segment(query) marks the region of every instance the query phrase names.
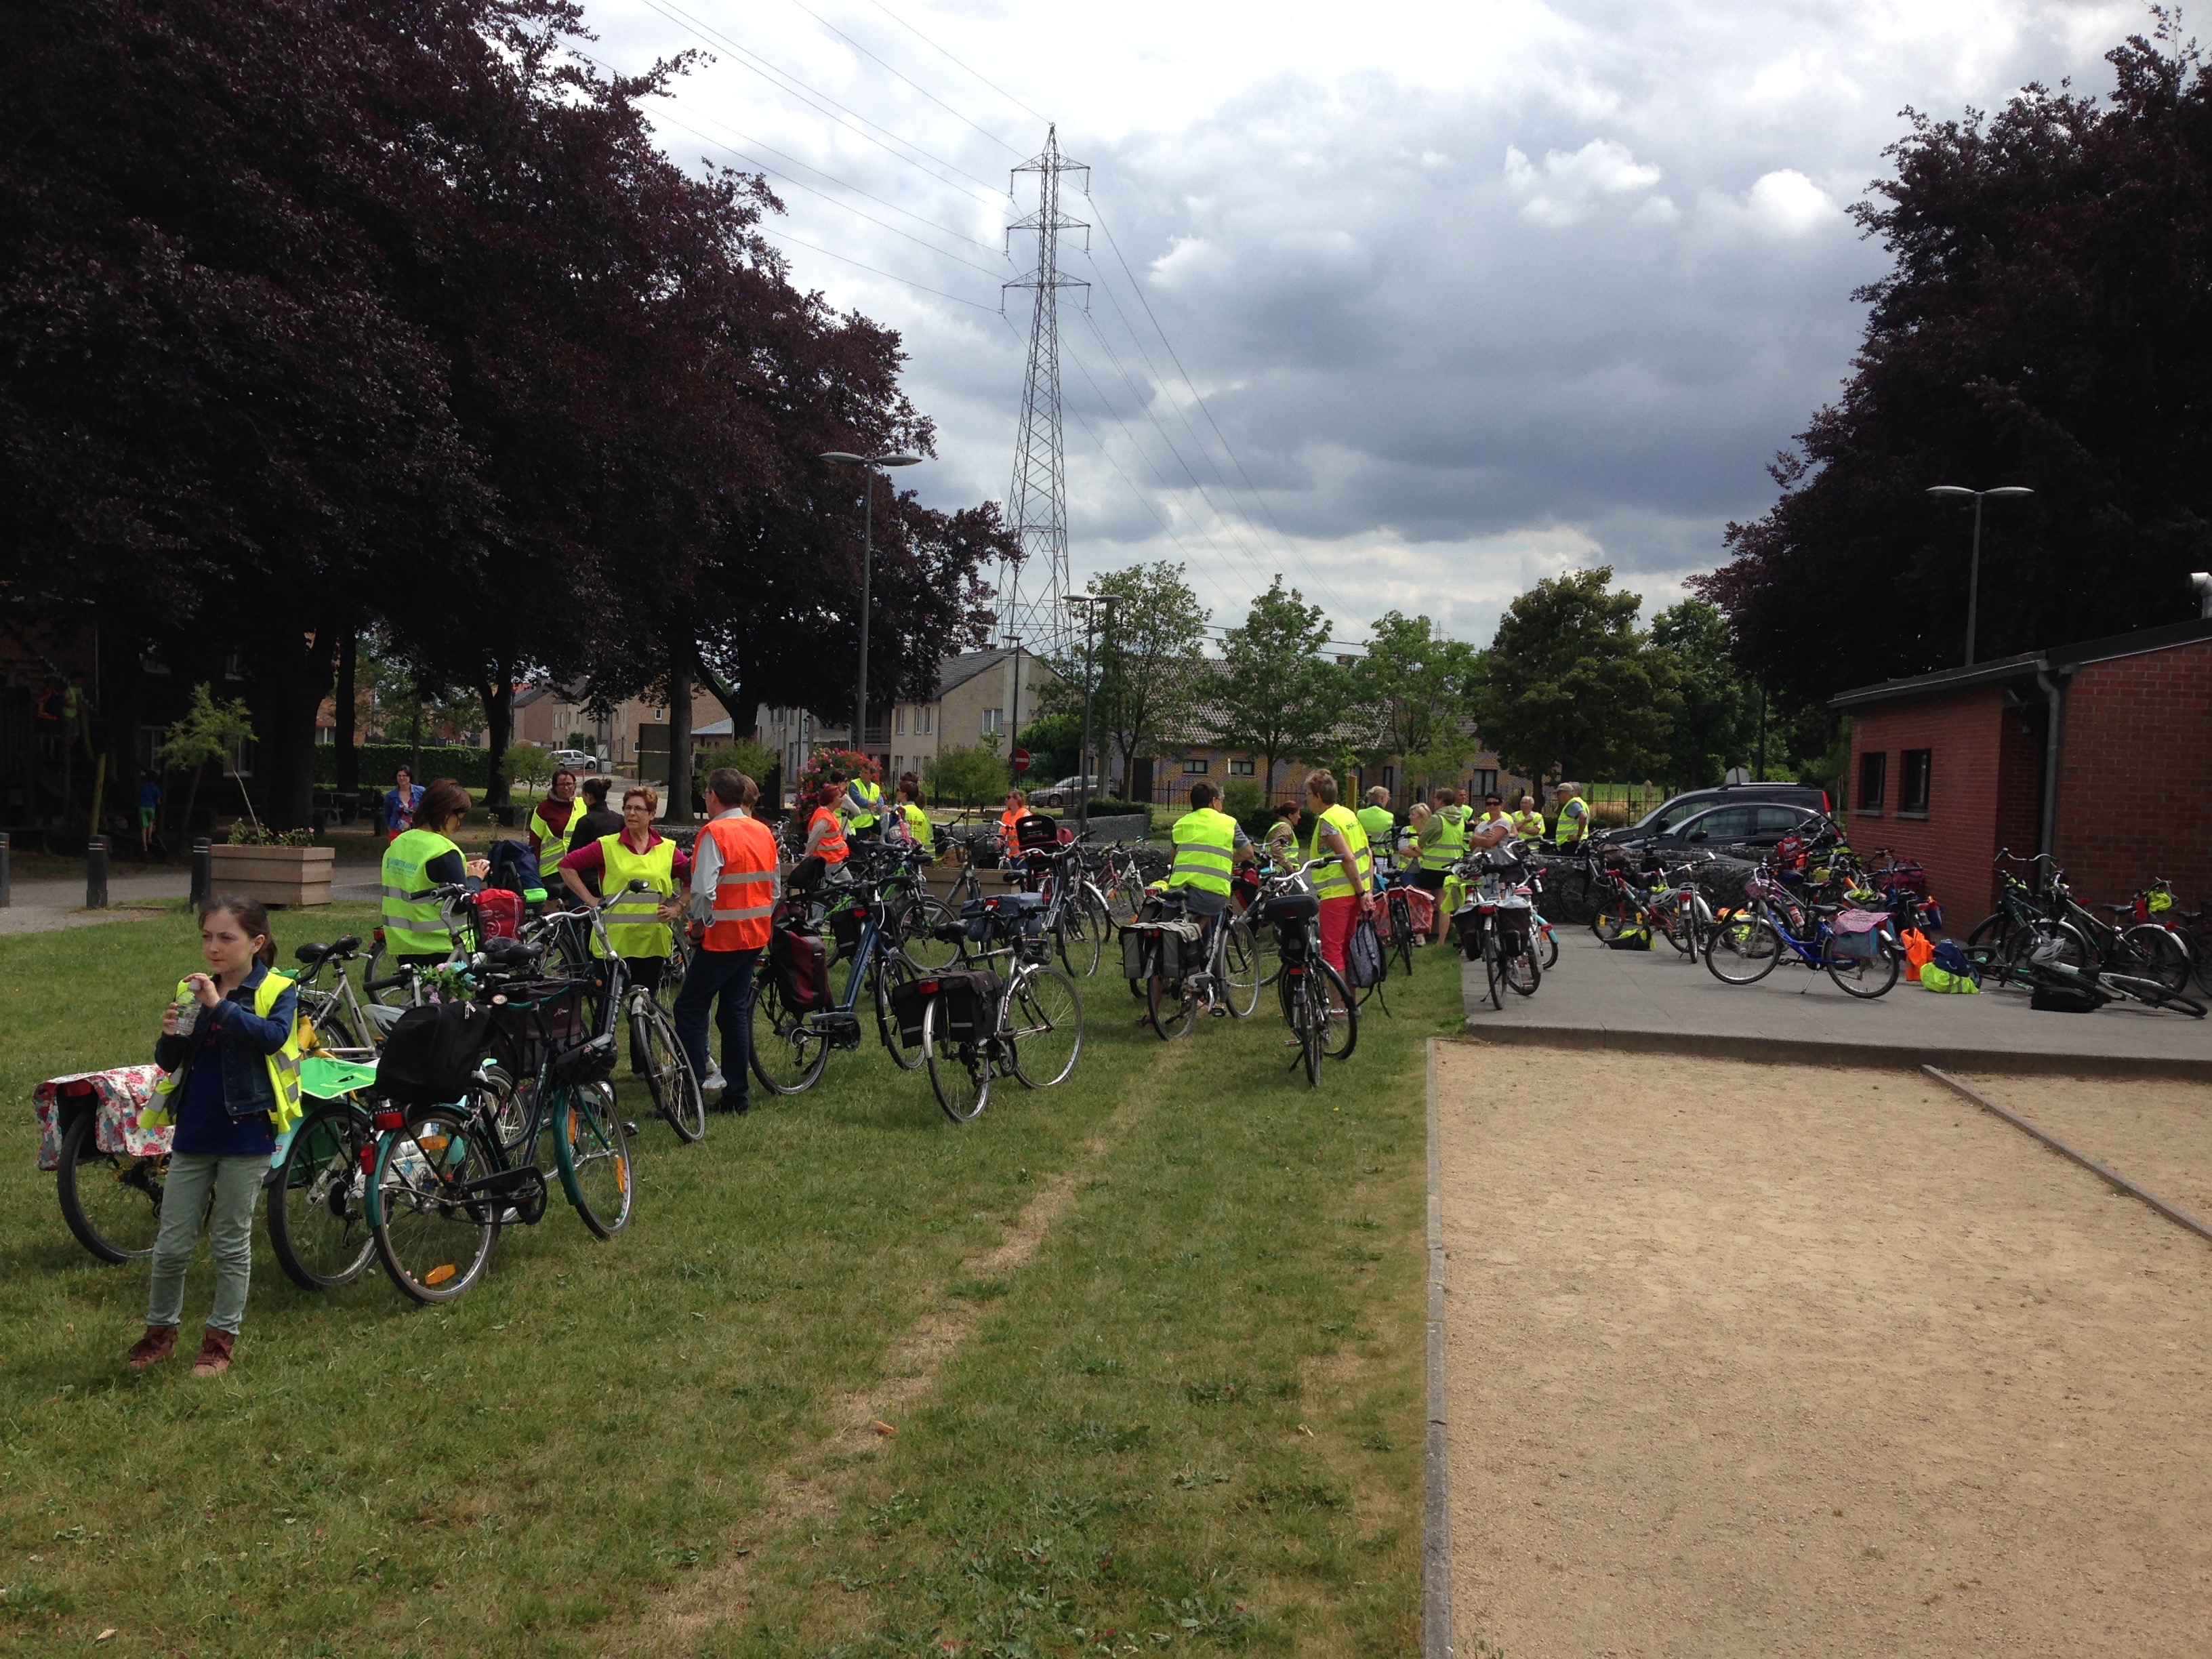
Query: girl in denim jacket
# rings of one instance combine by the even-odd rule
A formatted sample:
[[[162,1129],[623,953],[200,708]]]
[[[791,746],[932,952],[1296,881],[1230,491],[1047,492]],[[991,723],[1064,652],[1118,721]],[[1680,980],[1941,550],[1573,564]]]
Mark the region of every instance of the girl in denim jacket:
[[[290,1051],[297,996],[288,980],[268,985],[276,949],[264,905],[239,896],[217,896],[199,911],[204,971],[188,975],[165,1016],[154,1060],[167,1075],[147,1123],[173,1120],[174,1131],[152,1268],[147,1332],[127,1355],[130,1366],[143,1370],[173,1353],[181,1317],[185,1275],[197,1245],[201,1215],[207,1212],[216,1277],[212,1310],[193,1372],[216,1376],[229,1367],[250,1283],[252,1217],[281,1127],[288,1130],[297,1112],[296,1050]]]

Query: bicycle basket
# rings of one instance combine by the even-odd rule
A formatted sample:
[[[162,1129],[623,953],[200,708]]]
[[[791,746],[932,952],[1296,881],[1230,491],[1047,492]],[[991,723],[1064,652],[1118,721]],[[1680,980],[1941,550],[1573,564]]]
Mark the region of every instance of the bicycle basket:
[[[549,1068],[549,1079],[555,1086],[588,1085],[604,1081],[612,1075],[616,1061],[617,1047],[612,1034],[605,1034],[565,1048],[555,1055]]]
[[[489,1011],[469,1003],[449,1002],[406,1009],[394,1024],[379,1054],[376,1091],[400,1107],[426,1105],[461,1099],[493,1041],[494,1021]]]

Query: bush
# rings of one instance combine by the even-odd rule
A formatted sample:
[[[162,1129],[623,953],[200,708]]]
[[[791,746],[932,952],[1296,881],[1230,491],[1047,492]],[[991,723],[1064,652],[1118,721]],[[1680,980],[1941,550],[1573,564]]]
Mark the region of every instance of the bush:
[[[980,747],[947,749],[924,764],[924,786],[932,800],[974,806],[1001,799],[1009,788],[1007,763],[1003,756]]]
[[[1222,810],[1241,822],[1257,813],[1264,814],[1267,809],[1266,796],[1255,779],[1234,778],[1226,782],[1222,791]]]
[[[465,787],[479,790],[489,787],[489,751],[480,748],[424,744],[420,773],[414,781],[426,785],[437,778],[450,777]],[[391,787],[396,768],[411,764],[413,750],[410,744],[356,744],[357,770],[361,788],[381,793]],[[326,788],[336,783],[336,744],[318,744],[314,750],[314,781]]]
[[[1147,804],[1115,799],[1103,796],[1092,797],[1089,803],[1088,814],[1093,817],[1149,815],[1151,809]],[[1063,810],[1065,815],[1072,818],[1076,815],[1077,806],[1072,802]]]
[[[553,768],[550,752],[538,745],[526,742],[511,744],[502,757],[502,769],[508,783],[537,786],[550,780]]]
[[[777,752],[768,745],[749,739],[741,739],[706,751],[700,758],[696,772],[703,790],[705,778],[714,769],[726,767],[739,771],[765,792],[769,775],[778,769]]]

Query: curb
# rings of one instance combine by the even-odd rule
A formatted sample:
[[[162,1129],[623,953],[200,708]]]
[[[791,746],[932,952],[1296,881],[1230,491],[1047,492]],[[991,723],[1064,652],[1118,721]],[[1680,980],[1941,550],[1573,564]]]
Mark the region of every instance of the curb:
[[[2000,1074],[2212,1081],[2212,1060],[1929,1047],[1714,1034],[1653,1029],[1489,1024],[1470,1017],[1463,1024],[1470,1039],[1500,1045],[1687,1054],[1763,1062],[1834,1066],[1911,1071],[1927,1066],[1964,1072]]]
[[[1438,1038],[1430,1037],[1425,1043],[1427,1287],[1425,1340],[1426,1401],[1423,1522],[1423,1648],[1425,1659],[1450,1659],[1453,1654],[1448,1488],[1447,1403],[1443,1302],[1447,1260],[1442,1238],[1437,1077]]]

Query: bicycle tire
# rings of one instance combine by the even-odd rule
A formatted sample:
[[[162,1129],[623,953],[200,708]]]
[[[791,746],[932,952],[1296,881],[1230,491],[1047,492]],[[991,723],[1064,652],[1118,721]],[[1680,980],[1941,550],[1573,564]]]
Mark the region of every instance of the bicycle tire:
[[[657,1002],[647,999],[632,1013],[633,1057],[646,1060],[645,1079],[655,1109],[683,1144],[695,1144],[704,1137],[708,1125],[703,1093],[673,1027],[672,1018]]]
[[[1609,943],[1619,938],[1635,924],[1635,918],[1638,912],[1624,899],[1616,897],[1594,912],[1590,924],[1593,933],[1602,942]]]
[[[954,1040],[940,1036],[945,1005],[942,996],[933,996],[925,1006],[922,1029],[923,1057],[934,1094],[942,1109],[957,1123],[969,1123],[982,1112],[988,1103],[994,1066],[986,1041],[975,1038]]]
[[[380,939],[373,943],[362,965],[361,994],[369,1001],[388,1006],[405,1006],[412,1000],[410,981],[404,973],[386,977],[377,970],[387,954],[384,942]]]
[[[150,1256],[158,1232],[161,1197],[169,1157],[145,1158],[99,1152],[96,1145],[97,1109],[81,1110],[63,1134],[57,1178],[58,1195],[64,1222],[82,1246],[100,1261],[118,1264]]]
[[[1887,944],[1877,941],[1872,960],[1838,959],[1828,955],[1827,947],[1832,945],[1832,935],[1824,945],[1821,964],[1833,982],[1846,994],[1860,1000],[1875,1000],[1886,994],[1898,981],[1901,970],[1901,953]]]
[[[2194,982],[2199,994],[2212,997],[2212,933],[2195,933],[2187,937],[2187,949],[2191,961]]]
[[[1282,973],[1279,933],[1274,925],[1261,926],[1250,923],[1248,912],[1244,919],[1250,932],[1255,965],[1259,974],[1258,986],[1262,988],[1279,982]]]
[[[1693,915],[1678,899],[1669,908],[1664,932],[1670,945],[1680,953],[1693,960],[1698,955],[1696,921]]]
[[[565,1087],[554,1099],[556,1165],[565,1194],[589,1231],[602,1239],[610,1238],[632,1218],[635,1193],[634,1170],[624,1125],[611,1085],[598,1084]]]
[[[288,1278],[305,1290],[319,1291],[343,1287],[365,1271],[376,1249],[364,1204],[368,1178],[362,1170],[362,1151],[374,1144],[374,1133],[367,1114],[345,1103],[331,1103],[308,1114],[295,1127],[282,1163],[271,1172],[266,1222],[272,1251]]]
[[[901,909],[896,933],[897,948],[905,959],[925,975],[951,967],[957,960],[959,947],[956,942],[939,937],[939,929],[958,926],[958,915],[952,907],[931,895],[917,896]]]
[[[1122,876],[1106,890],[1106,899],[1109,918],[1119,928],[1133,925],[1140,913],[1142,900],[1142,886],[1131,872],[1125,871]]]
[[[1556,967],[1560,953],[1555,929],[1539,915],[1533,918],[1534,925],[1541,934],[1543,942],[1540,965],[1543,970],[1549,971]]]
[[[497,1200],[458,1195],[454,1190],[494,1172],[471,1115],[453,1105],[438,1105],[411,1111],[402,1127],[385,1132],[380,1139],[368,1194],[370,1225],[379,1258],[396,1286],[411,1299],[431,1305],[457,1299],[481,1277],[498,1235],[504,1206]]]
[[[1358,1010],[1355,995],[1340,972],[1332,965],[1317,958],[1315,965],[1317,975],[1324,982],[1320,993],[1324,1003],[1323,1052],[1326,1058],[1339,1060],[1348,1060],[1357,1047],[1358,1034]],[[1328,999],[1331,988],[1336,993],[1334,1005]]]
[[[750,1015],[750,1063],[755,1078],[774,1095],[787,1097],[802,1093],[818,1081],[826,1065],[828,1047],[809,1027],[805,1017],[788,1009],[773,969],[757,973]]]
[[[1220,921],[1221,935],[1217,958],[1218,966],[1216,976],[1230,1016],[1242,1020],[1255,1012],[1261,985],[1256,943],[1251,927],[1243,915],[1229,915]]]
[[[1054,944],[1063,969],[1071,975],[1090,976],[1096,975],[1102,959],[1102,939],[1097,932],[1090,928],[1078,904],[1072,902],[1054,931]]]
[[[1054,1087],[1071,1074],[1080,1056],[1084,1033],[1084,1014],[1073,978],[1049,965],[1028,967],[1009,980],[1003,991],[998,1012],[998,1029],[1014,1075],[1029,1089]]]
[[[1413,934],[1412,909],[1409,902],[1400,890],[1393,889],[1387,898],[1392,939],[1390,953],[1398,958],[1402,974],[1409,978],[1413,971]]]
[[[1542,971],[1532,946],[1504,953],[1501,961],[1501,978],[1517,994],[1524,998],[1533,996],[1540,987]]]
[[[895,951],[880,957],[872,969],[872,990],[879,1039],[898,1070],[912,1072],[923,1064],[919,1039],[911,1048],[906,1044],[891,1003],[894,993],[919,976],[902,954]]]
[[[2123,931],[2121,943],[2142,964],[2133,971],[2140,977],[2152,981],[2177,994],[2185,991],[2191,977],[2191,965],[2186,950],[2169,930],[2154,923],[2139,923]]]
[[[1484,927],[1480,944],[1485,966],[1486,994],[1496,1011],[1503,1012],[1504,963],[1497,931],[1494,927]]]
[[[1772,972],[1785,951],[1778,931],[1763,910],[1738,912],[1717,922],[1706,945],[1705,964],[1714,976],[1726,984],[1742,986],[1756,982]]]
[[[1164,1042],[1187,1035],[1196,1021],[1197,995],[1190,981],[1168,981],[1155,972],[1146,981],[1147,1006],[1152,1027]]]
[[[2096,975],[2095,988],[2112,996],[2124,997],[2154,1008],[2180,1011],[2200,1019],[2206,1017],[2205,1006],[2189,997],[2169,990],[2160,981],[2138,975],[2105,972]]]
[[[1300,1048],[1299,1060],[1304,1067],[1310,1086],[1319,1087],[1323,1054],[1325,1017],[1320,1003],[1326,994],[1317,988],[1317,977],[1310,971],[1298,975],[1291,996],[1294,1011],[1292,1022]]]

